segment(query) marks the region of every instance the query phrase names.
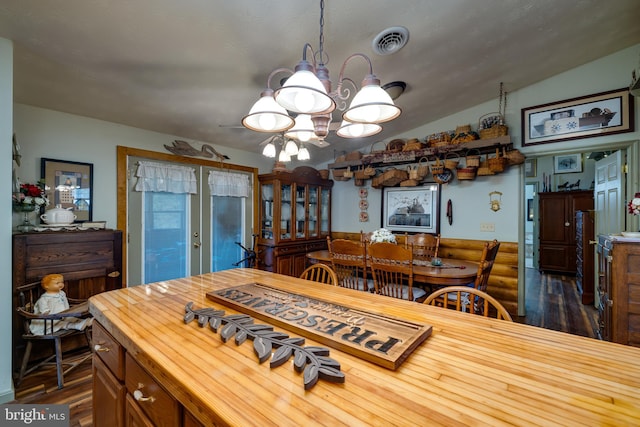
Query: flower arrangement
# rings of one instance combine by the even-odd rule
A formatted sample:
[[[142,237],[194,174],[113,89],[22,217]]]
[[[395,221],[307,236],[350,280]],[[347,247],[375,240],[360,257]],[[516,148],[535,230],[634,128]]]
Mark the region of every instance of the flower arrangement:
[[[628,213],[632,214],[633,215],[640,215],[640,193],[635,193],[634,198],[628,202]]]
[[[20,184],[19,192],[13,194],[13,205],[15,210],[27,212],[36,210],[43,206],[48,206],[49,201],[45,194],[44,185],[44,181],[37,182],[39,183],[33,184],[26,183]]]
[[[374,243],[385,242],[396,243],[396,236],[388,230],[383,228],[376,230],[372,232],[370,239],[371,242]]]

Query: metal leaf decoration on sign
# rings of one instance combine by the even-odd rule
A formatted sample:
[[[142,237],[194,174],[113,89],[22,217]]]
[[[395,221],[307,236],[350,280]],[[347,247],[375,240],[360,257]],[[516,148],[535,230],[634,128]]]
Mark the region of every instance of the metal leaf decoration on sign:
[[[233,314],[225,316],[225,311],[211,308],[193,309],[193,302],[188,302],[185,307],[184,323],[187,324],[196,319],[199,327],[204,327],[208,324],[212,331],[220,334],[222,341],[226,342],[235,337],[235,345],[240,345],[248,339],[253,340],[253,347],[259,363],[263,363],[271,357],[270,367],[274,368],[283,365],[293,356],[294,360],[294,369],[298,372],[303,372],[303,379],[305,391],[311,388],[321,379],[336,383],[344,383],[345,375],[340,370],[339,362],[329,357],[330,352],[328,348],[317,346],[304,346],[306,339],[299,337],[290,337],[285,333],[274,331],[272,325],[256,324],[250,316],[243,314]],[[273,348],[277,348],[272,355]]]

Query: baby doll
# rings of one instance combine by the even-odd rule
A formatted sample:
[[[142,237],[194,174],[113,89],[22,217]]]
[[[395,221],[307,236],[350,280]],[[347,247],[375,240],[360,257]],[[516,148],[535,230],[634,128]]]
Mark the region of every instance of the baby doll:
[[[36,302],[34,306],[34,314],[56,314],[69,309],[69,304],[65,292],[62,290],[64,286],[64,280],[62,274],[49,274],[42,278],[41,285],[45,291]],[[47,331],[45,331],[45,321],[41,320],[33,320],[30,325],[30,329],[33,334],[39,335],[48,334],[63,329],[70,329],[83,330],[92,323],[92,318],[79,319],[79,318],[69,317],[53,321],[53,331],[50,330],[51,326],[51,322],[47,320]]]

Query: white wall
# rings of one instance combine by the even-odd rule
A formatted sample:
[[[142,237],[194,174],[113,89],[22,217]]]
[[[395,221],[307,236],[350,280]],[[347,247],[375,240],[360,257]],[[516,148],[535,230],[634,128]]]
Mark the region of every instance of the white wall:
[[[116,149],[117,145],[168,153],[163,144],[171,144],[173,140],[183,138],[103,121],[15,103],[14,110],[14,127],[19,142],[22,147],[23,162],[18,175],[21,182],[36,182],[40,177],[40,158],[49,158],[88,163],[93,163],[93,220],[106,220],[109,228],[116,228]],[[274,162],[258,154],[225,147],[219,147],[211,144],[219,151],[230,157],[229,163],[258,167],[261,174],[270,171]],[[18,224],[21,218],[19,214],[14,214],[14,226]],[[193,141],[193,147],[200,148],[201,142]]]
[[[11,373],[12,358],[11,333],[12,316],[13,310],[12,304],[11,247],[11,231],[10,222],[12,206],[10,202],[11,198],[12,166],[12,119],[13,89],[13,45],[11,41],[0,38],[0,170],[6,171],[1,174],[3,184],[0,188],[0,200],[6,201],[0,204],[0,223],[5,225],[0,228],[0,242],[4,256],[0,257],[0,326],[0,343],[4,341],[4,345],[0,344],[0,404],[14,399],[14,394]]]
[[[640,44],[509,94],[506,115],[506,119],[513,145],[527,156],[542,156],[557,152],[571,152],[584,151],[590,148],[608,147],[628,141],[637,141],[640,137],[638,126],[640,114],[637,107],[637,98],[634,98],[636,131],[629,133],[521,148],[521,109],[546,103],[627,87],[631,79],[631,71],[636,67],[640,50]],[[522,239],[524,211],[524,181],[522,166],[516,166],[501,174],[490,177],[479,177],[474,181],[461,182],[456,180],[442,186],[442,207],[446,206],[447,199],[452,199],[454,217],[452,226],[447,225],[445,209],[441,209],[441,233],[443,237],[486,240],[496,238],[501,241],[517,242]],[[358,217],[358,187],[353,186],[353,181],[335,182],[332,229],[336,231],[350,232],[359,230],[370,231],[381,226],[380,204],[381,200],[381,190],[371,189],[369,180],[369,223],[360,223]],[[470,124],[476,129],[479,116],[497,110],[497,99],[427,124],[392,138],[415,138],[424,139],[428,134],[454,129],[459,125]],[[496,213],[489,209],[489,193],[495,190],[502,191],[502,209]],[[495,223],[495,232],[480,232],[480,223]],[[574,173],[557,179],[575,181]],[[630,179],[638,181],[637,172]],[[509,90],[509,82],[505,81],[505,90]],[[590,188],[581,182],[581,188]],[[500,84],[496,81],[496,94]]]

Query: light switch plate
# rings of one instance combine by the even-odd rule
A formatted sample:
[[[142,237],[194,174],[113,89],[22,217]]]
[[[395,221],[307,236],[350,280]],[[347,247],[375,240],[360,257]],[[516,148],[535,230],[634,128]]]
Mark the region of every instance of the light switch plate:
[[[483,232],[495,232],[495,224],[493,223],[481,223],[480,226],[480,231]]]

